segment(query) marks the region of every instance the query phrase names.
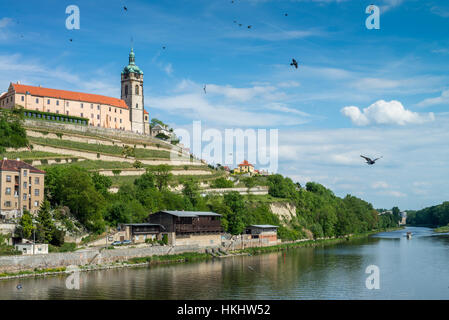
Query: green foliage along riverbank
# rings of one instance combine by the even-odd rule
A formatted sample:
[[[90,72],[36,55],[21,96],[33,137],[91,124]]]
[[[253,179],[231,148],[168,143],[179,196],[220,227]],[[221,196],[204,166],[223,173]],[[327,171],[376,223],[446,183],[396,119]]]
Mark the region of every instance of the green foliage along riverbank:
[[[446,226],[449,224],[449,202],[444,202],[442,204],[425,208],[421,210],[415,211],[407,212],[407,223],[411,225],[426,225],[435,227]]]

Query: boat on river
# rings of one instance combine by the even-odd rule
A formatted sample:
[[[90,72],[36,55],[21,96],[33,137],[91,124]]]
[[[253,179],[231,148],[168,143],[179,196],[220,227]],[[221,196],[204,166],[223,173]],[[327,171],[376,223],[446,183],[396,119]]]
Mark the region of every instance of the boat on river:
[[[410,231],[406,233],[406,235],[407,239],[411,239],[412,237],[412,231],[411,233]]]

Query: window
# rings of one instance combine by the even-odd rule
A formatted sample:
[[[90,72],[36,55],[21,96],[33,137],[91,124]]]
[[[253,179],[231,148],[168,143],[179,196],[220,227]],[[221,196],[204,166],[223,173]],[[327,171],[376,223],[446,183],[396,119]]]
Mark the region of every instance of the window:
[[[39,99],[37,97],[36,99],[36,103],[39,103]]]
[[[136,107],[138,110],[138,103],[136,103]]]
[[[125,96],[129,95],[128,94],[128,85],[125,85]]]
[[[11,188],[6,188],[5,195],[11,195]]]
[[[39,177],[35,177],[35,182],[34,183],[38,185],[40,184],[40,180]]]
[[[67,100],[66,105],[67,106],[69,106],[69,102]]]
[[[5,201],[4,205],[6,206],[4,207],[11,207],[11,202],[9,201]]]
[[[91,109],[93,109],[93,104],[91,104]]]
[[[39,205],[39,201],[34,201],[34,207],[38,207]]]
[[[40,194],[40,190],[39,189],[35,189],[34,194],[35,196],[39,196]]]
[[[117,109],[115,107],[114,112],[117,113]]]
[[[67,110],[66,115],[69,115],[69,111],[68,112]]]
[[[24,96],[21,96],[21,101],[24,101]]]
[[[47,112],[50,113],[50,109],[47,109]]]
[[[23,200],[27,200],[27,194],[23,194]]]
[[[83,113],[81,113],[80,116],[83,117]]]
[[[81,103],[81,109],[83,109],[83,103]]]
[[[48,99],[47,102],[47,104],[50,104],[50,99]]]
[[[57,106],[59,106],[59,100],[57,100],[56,103]]]
[[[23,173],[23,174],[26,178],[27,174],[27,170],[24,170]]]
[[[94,118],[94,114],[91,114],[91,118],[93,119]]]
[[[122,123],[122,119],[120,119],[120,123]]]
[[[56,110],[56,113],[59,114],[59,110]],[[58,120],[59,120],[59,119],[58,118]]]
[[[114,122],[117,122],[117,118],[114,118]]]
[[[97,115],[97,119],[99,120],[100,119],[100,115]]]
[[[120,114],[122,114],[122,110],[120,108]]]
[[[27,188],[27,182],[23,182],[23,188]]]
[[[100,105],[98,105],[97,108],[97,110],[100,110]]]
[[[135,87],[135,94],[138,95],[139,95],[139,87],[137,84]]]
[[[11,177],[12,176],[8,175],[6,177],[6,182],[11,182]]]
[[[109,112],[111,112],[111,107],[109,107]]]

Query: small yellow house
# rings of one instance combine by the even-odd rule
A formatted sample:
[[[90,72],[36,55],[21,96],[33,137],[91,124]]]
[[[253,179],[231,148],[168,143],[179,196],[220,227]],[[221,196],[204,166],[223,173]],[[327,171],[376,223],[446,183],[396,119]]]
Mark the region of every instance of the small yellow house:
[[[241,164],[240,163],[236,169],[234,169],[234,173],[254,173],[254,166],[251,164],[246,160],[244,160]]]

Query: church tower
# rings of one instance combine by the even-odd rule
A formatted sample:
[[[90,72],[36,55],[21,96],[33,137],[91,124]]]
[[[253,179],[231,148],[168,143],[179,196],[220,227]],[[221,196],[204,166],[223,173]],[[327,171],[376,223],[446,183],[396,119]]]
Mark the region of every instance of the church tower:
[[[129,108],[132,131],[138,133],[145,133],[144,116],[144,104],[143,81],[143,73],[135,63],[135,55],[132,48],[129,57],[129,64],[125,67],[121,73],[121,99],[125,101]]]

